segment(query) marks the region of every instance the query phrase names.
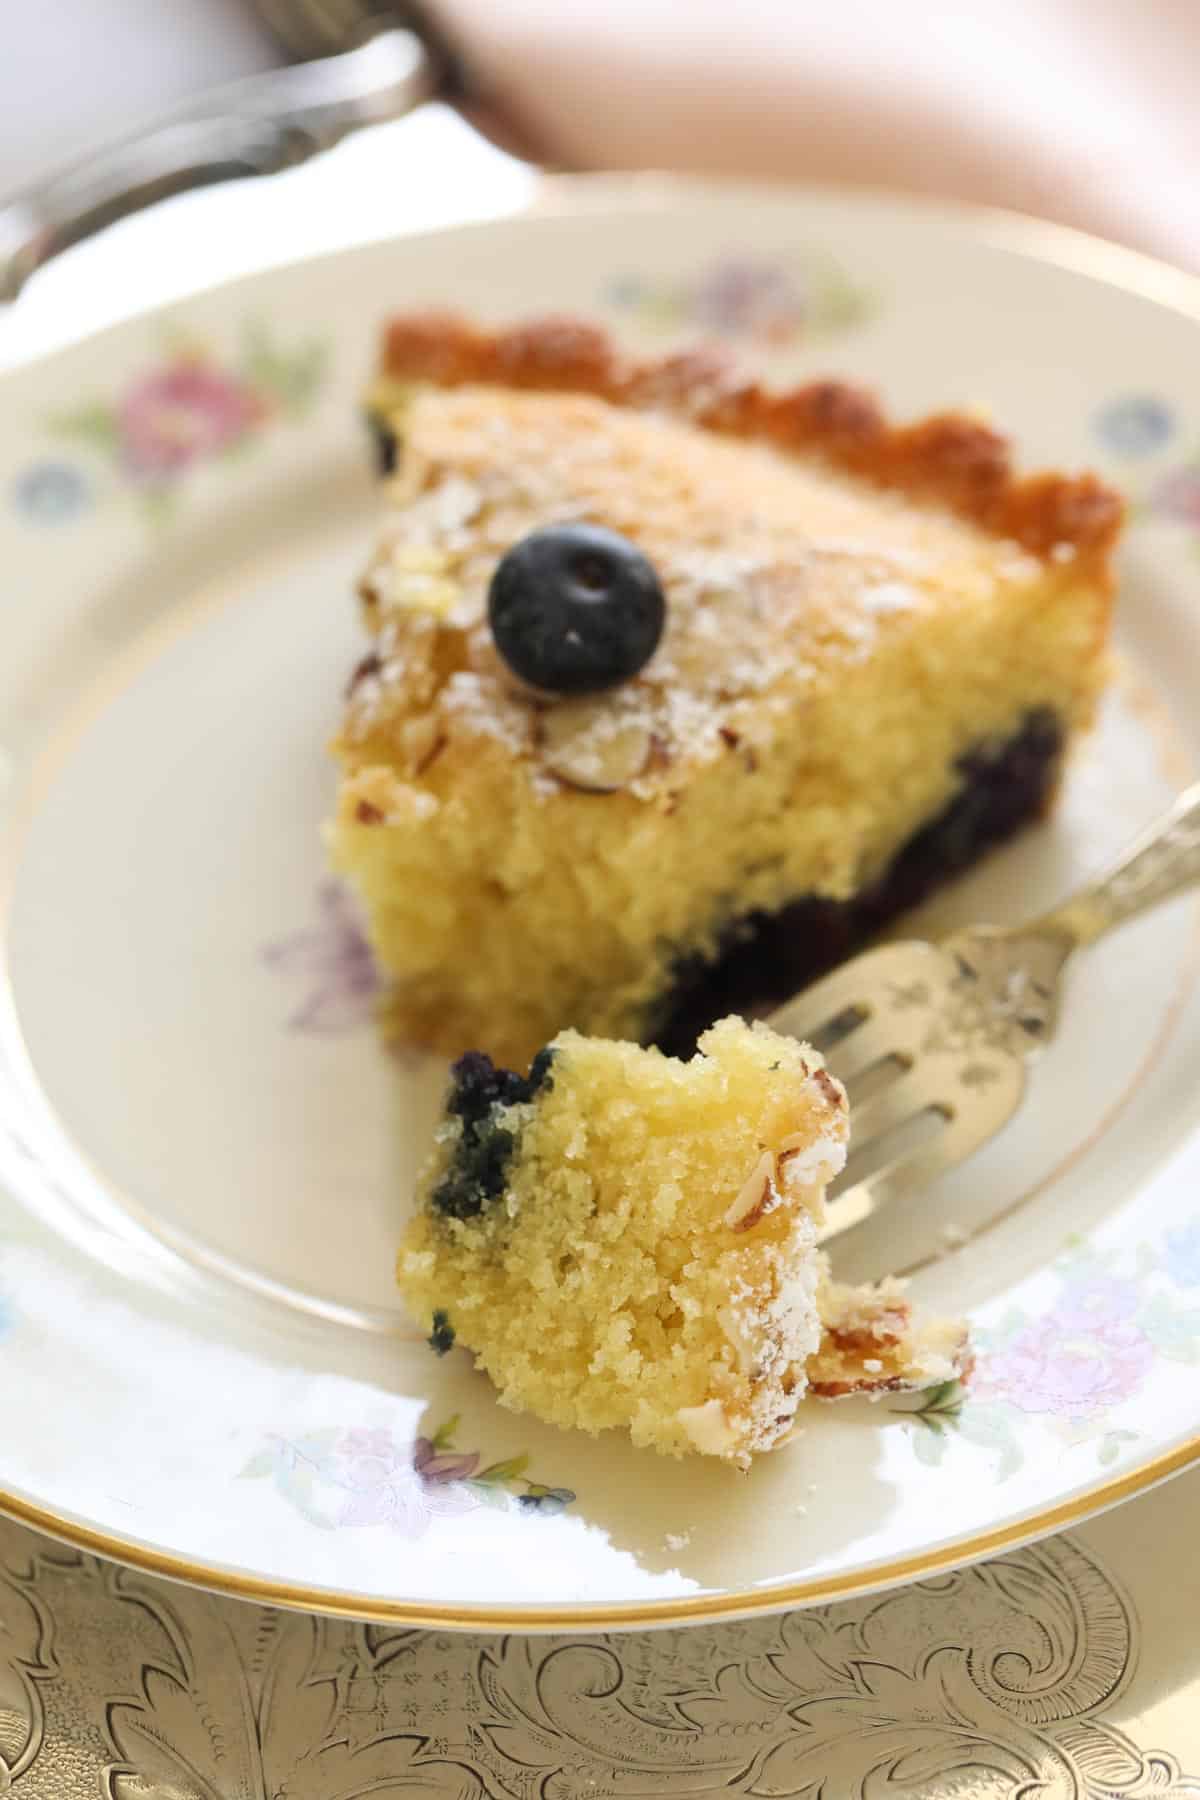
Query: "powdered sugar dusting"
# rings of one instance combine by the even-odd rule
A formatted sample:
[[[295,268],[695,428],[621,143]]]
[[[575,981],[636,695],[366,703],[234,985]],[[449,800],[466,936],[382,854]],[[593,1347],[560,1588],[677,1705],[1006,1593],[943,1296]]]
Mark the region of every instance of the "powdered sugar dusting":
[[[365,584],[369,622],[391,637],[384,663],[352,696],[347,732],[352,739],[387,728],[391,717],[427,709],[451,730],[498,739],[528,763],[535,790],[551,795],[565,782],[599,792],[626,790],[647,801],[678,789],[682,765],[710,763],[736,747],[738,717],[753,700],[759,720],[790,713],[803,687],[871,654],[881,635],[924,602],[923,586],[947,557],[976,569],[1037,566],[1015,546],[999,546],[959,520],[758,444],[722,437],[668,417],[629,410],[580,394],[462,388],[417,390],[404,416],[402,468],[388,489],[391,510],[382,547]],[[659,650],[637,677],[597,702],[585,729],[554,721],[555,705],[520,690],[497,656],[486,622],[486,591],[500,555],[530,530],[564,520],[597,522],[632,538],[652,558],[667,598],[667,627]],[[576,738],[564,763],[563,736]],[[606,741],[602,714],[614,721]],[[753,746],[742,761],[753,772]]]
[[[875,586],[868,587],[864,590],[863,601],[873,614],[881,615],[913,611],[917,604],[917,598],[912,588],[899,582],[885,582]]]
[[[830,1182],[845,1164],[847,1151],[845,1141],[829,1136],[819,1136],[804,1148],[791,1151],[780,1157],[780,1177],[785,1193],[799,1197],[805,1191]]]

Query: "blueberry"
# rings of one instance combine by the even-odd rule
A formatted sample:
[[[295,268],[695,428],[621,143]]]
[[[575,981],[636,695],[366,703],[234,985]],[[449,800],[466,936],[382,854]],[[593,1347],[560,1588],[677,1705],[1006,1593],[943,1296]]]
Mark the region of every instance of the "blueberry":
[[[453,1159],[431,1197],[433,1210],[462,1221],[479,1215],[504,1189],[508,1166],[517,1143],[512,1131],[500,1122],[499,1110],[528,1102],[543,1088],[553,1087],[552,1065],[554,1052],[547,1046],[536,1054],[527,1076],[496,1066],[484,1052],[468,1051],[453,1066],[445,1112],[462,1120],[462,1130]]]
[[[454,1345],[456,1333],[445,1310],[435,1309],[432,1315],[432,1329],[427,1341],[429,1345],[439,1357],[445,1356]]]
[[[399,459],[399,444],[395,433],[383,415],[369,409],[364,416],[377,473],[383,477],[395,472]]]
[[[660,641],[665,620],[665,596],[652,564],[633,543],[604,527],[566,523],[533,531],[506,551],[494,572],[489,593],[489,618],[497,648],[507,664],[523,681],[550,694],[571,695],[599,692],[632,678],[646,664]]]
[[[510,1106],[530,1101],[543,1086],[553,1086],[551,1071],[555,1053],[551,1046],[545,1046],[534,1056],[527,1076],[495,1065],[485,1052],[468,1050],[451,1067],[451,1084],[446,1103],[447,1112],[468,1122],[483,1120],[494,1106]]]

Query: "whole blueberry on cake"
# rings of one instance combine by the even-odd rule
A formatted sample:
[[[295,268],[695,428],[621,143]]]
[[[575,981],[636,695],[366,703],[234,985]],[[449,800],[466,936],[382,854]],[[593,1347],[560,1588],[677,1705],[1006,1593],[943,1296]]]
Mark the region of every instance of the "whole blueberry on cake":
[[[443,315],[395,319],[387,333],[372,410],[390,461],[381,540],[360,588],[371,646],[353,677],[337,749],[343,767],[332,854],[363,900],[396,1036],[456,1055],[473,1046],[516,1068],[563,1027],[685,1050],[714,1018],[787,997],[909,905],[1050,807],[1068,741],[1090,721],[1103,680],[1120,501],[1093,476],[1015,475],[1004,439],[959,415],[893,426],[865,393],[827,381],[773,392],[704,351],[637,361],[591,325],[551,320],[490,332]]]
[[[468,1348],[495,1384],[502,1402],[564,1427],[628,1430],[634,1442],[675,1456],[698,1451],[743,1466],[787,1437],[802,1399],[923,1387],[964,1374],[969,1362],[965,1329],[952,1321],[915,1322],[897,1282],[855,1289],[833,1283],[817,1243],[826,1185],[843,1166],[848,1129],[845,1093],[812,1048],[731,1016],[702,1035],[699,1052],[686,1063],[634,1045],[562,1033],[522,1073],[497,1067],[481,1052],[468,1053],[455,1065],[438,1142],[420,1185],[417,1215],[399,1255],[399,1284],[435,1351]]]

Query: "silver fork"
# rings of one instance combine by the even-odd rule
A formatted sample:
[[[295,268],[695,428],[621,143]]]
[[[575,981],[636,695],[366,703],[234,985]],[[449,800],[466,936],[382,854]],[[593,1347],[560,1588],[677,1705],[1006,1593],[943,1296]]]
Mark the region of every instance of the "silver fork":
[[[400,117],[430,97],[460,98],[465,90],[461,68],[428,33],[418,34],[411,8],[409,28],[387,19],[392,7],[371,8],[352,0],[322,6],[312,0],[279,0],[264,9],[274,30],[297,51],[325,50],[319,58],[247,76],[196,97],[126,138],[107,145],[14,195],[0,197],[0,304],[15,300],[29,277],[62,250],[154,202],[193,188],[229,179],[272,174],[301,163],[363,127]],[[362,35],[374,23],[375,36]]]
[[[1200,782],[1184,791],[1165,815],[1132,842],[1113,867],[1045,916],[1015,928],[974,926],[937,942],[911,941],[885,945],[858,956],[775,1012],[768,1021],[774,1028],[813,1043],[848,1090],[852,1112],[852,1155],[835,1189],[824,1240],[842,1235],[903,1194],[925,1186],[971,1155],[1002,1128],[1022,1101],[1029,1062],[1050,1043],[1057,1025],[1063,970],[1071,953],[1200,882]]]

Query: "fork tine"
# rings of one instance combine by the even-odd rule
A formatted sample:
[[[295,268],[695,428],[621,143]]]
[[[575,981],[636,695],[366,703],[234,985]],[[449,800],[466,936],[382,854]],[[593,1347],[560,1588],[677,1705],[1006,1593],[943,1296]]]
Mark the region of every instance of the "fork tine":
[[[970,1151],[971,1145],[962,1146],[950,1132],[942,1131],[936,1138],[899,1155],[830,1200],[825,1224],[818,1229],[817,1242],[825,1244],[865,1221],[902,1196],[927,1186],[962,1160]]]
[[[890,1057],[898,1058],[897,1074],[903,1073],[911,1059],[893,1042],[884,1021],[868,1017],[827,1048],[824,1053],[828,1069],[849,1089],[870,1070]],[[851,1091],[852,1104],[855,1097]]]
[[[813,1041],[842,1013],[856,1006],[869,1005],[867,998],[871,991],[872,971],[865,966],[877,953],[869,953],[853,960],[803,991],[771,1015],[769,1022],[773,1029],[805,1041]]]
[[[949,1124],[953,1108],[939,1099],[937,1088],[932,1090],[927,1072],[919,1065],[903,1072],[867,1100],[852,1108],[852,1144],[854,1154],[867,1153],[876,1139],[928,1111],[941,1111]]]
[[[771,1015],[767,1023],[777,1030],[807,1041],[816,1041],[838,1016],[854,1008],[872,1011],[872,996],[881,994],[889,980],[911,980],[927,966],[926,959],[940,962],[940,953],[932,944],[918,941],[880,945],[857,956],[801,992]]]
[[[818,1241],[826,1244],[903,1196],[923,1189],[970,1157],[983,1143],[988,1142],[1017,1109],[1025,1084],[1025,1064],[1015,1061],[982,1099],[944,1115],[933,1136],[901,1148],[888,1158],[880,1133],[880,1120],[886,1116],[883,1105],[875,1106],[875,1096],[859,1109],[859,1123],[867,1119],[861,1147],[868,1162],[871,1148],[865,1130],[871,1130],[885,1157],[876,1168],[839,1192],[835,1183],[831,1193],[826,1224],[818,1231]],[[894,1124],[901,1124],[927,1109],[939,1110],[927,1081],[916,1105],[911,1100],[902,1113],[897,1105]],[[878,1096],[880,1104],[902,1084],[898,1082]],[[920,1064],[913,1071],[914,1079],[921,1074]]]

